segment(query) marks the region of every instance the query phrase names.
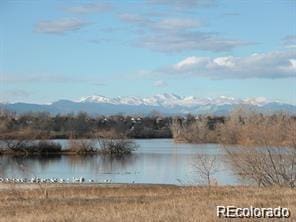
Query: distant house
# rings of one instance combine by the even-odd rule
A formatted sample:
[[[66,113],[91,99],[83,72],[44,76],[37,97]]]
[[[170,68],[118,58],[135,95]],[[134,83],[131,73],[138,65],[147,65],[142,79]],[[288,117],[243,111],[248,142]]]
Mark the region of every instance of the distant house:
[[[142,119],[143,118],[139,117],[138,116],[137,121],[142,121]]]
[[[157,124],[159,124],[163,122],[163,118],[161,117],[157,117],[155,121],[156,121]]]
[[[30,120],[26,120],[26,124],[31,125],[33,122]]]

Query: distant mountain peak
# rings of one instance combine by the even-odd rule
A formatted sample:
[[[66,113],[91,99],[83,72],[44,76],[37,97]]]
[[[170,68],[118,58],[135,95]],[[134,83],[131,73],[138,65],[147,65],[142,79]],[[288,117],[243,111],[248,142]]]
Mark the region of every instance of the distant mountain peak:
[[[268,113],[285,112],[296,114],[296,106],[291,104],[281,103],[277,101],[270,101],[263,97],[239,99],[226,96],[221,96],[213,98],[201,98],[194,96],[180,96],[175,94],[165,93],[143,98],[134,96],[120,96],[112,98],[100,95],[94,95],[82,98],[76,101],[66,100],[59,100],[50,104],[9,103],[0,103],[0,110],[2,108],[14,111],[18,113],[35,112],[49,112],[53,114],[60,114],[84,112],[91,114],[111,115],[120,113],[123,114],[148,114],[155,111],[165,114],[171,115],[180,114],[186,114],[190,113],[195,114],[203,114],[226,115],[239,106],[242,105],[249,107],[260,112]]]
[[[263,97],[259,97],[242,99],[236,99],[232,97],[221,96],[214,98],[200,98],[193,96],[186,96],[188,97],[181,96],[171,93],[164,93],[162,94],[157,94],[153,96],[149,97],[142,98],[133,96],[123,96],[112,98],[107,97],[100,95],[94,95],[82,98],[78,101],[82,103],[102,103],[118,105],[122,104],[123,105],[140,105],[161,106],[168,107],[181,106],[185,106],[190,107],[198,105],[225,105],[244,104],[251,105],[260,106],[264,105],[268,103],[267,99]]]

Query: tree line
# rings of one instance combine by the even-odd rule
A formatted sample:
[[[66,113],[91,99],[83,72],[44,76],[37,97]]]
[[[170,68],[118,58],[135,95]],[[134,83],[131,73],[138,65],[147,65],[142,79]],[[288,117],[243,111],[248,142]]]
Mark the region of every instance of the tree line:
[[[132,138],[171,138],[172,136],[170,128],[171,121],[171,117],[155,116],[127,116],[123,115],[101,116],[92,116],[82,112],[77,114],[57,115],[53,116],[45,112],[34,112],[20,115],[4,110],[0,111],[0,134],[1,138],[17,138],[31,134],[37,139],[59,139],[82,138],[90,138],[95,134],[100,134],[100,137],[115,137],[123,134],[127,137]]]

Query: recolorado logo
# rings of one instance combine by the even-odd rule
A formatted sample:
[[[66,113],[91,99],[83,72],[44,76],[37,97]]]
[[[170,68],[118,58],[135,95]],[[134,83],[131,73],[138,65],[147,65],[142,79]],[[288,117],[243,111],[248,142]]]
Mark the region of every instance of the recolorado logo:
[[[276,208],[258,208],[251,206],[248,208],[242,208],[234,206],[217,206],[217,217],[222,218],[289,218],[290,216],[290,210],[287,208],[278,207]]]

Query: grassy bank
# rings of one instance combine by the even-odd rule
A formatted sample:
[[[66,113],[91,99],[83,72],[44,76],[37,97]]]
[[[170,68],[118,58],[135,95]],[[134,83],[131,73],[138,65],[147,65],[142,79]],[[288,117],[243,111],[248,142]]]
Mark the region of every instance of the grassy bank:
[[[280,206],[289,208],[291,212],[290,221],[296,221],[296,190],[285,188],[277,188],[273,187],[269,188],[241,187],[213,187],[210,193],[206,187],[182,187],[159,185],[100,185],[53,185],[46,187],[40,187],[37,185],[19,185],[0,184],[0,221],[201,221],[205,222],[210,221],[224,221],[216,217],[216,205],[232,205],[240,207],[276,207]]]

